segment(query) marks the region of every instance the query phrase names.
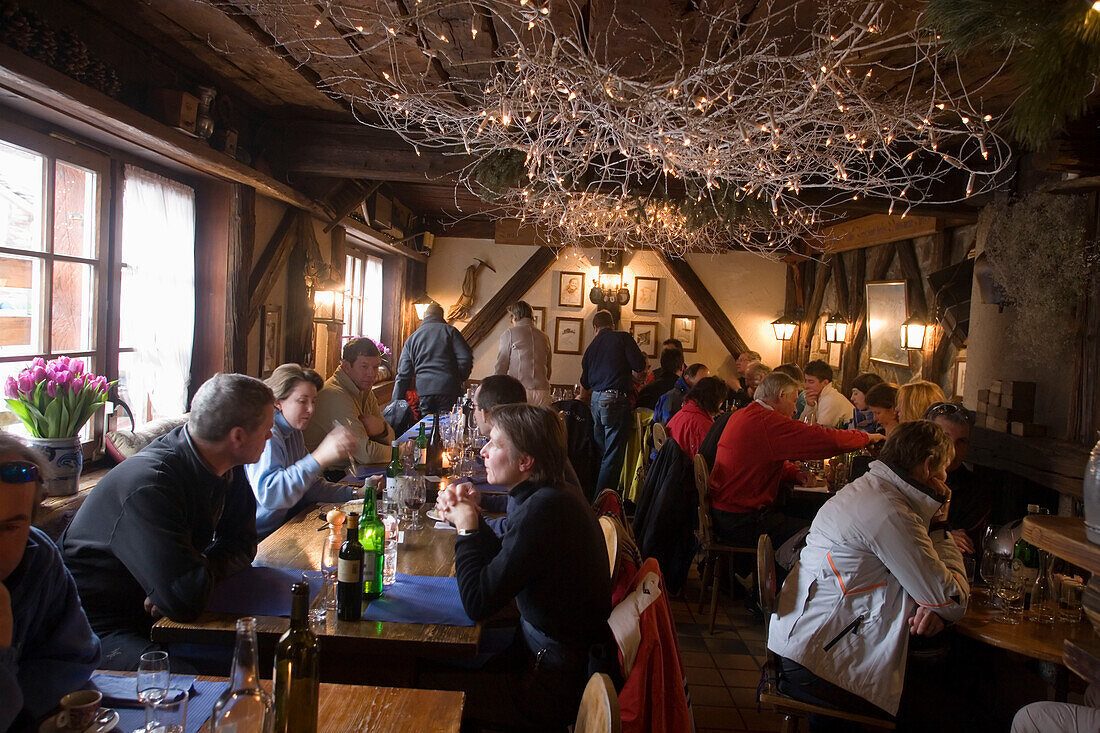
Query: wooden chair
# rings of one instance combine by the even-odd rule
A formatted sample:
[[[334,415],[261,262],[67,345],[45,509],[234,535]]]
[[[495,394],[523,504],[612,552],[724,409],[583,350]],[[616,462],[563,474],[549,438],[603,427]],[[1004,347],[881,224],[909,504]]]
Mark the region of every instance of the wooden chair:
[[[609,675],[597,673],[591,676],[587,684],[582,697],[575,726],[572,733],[621,733],[621,716],[616,692]]]
[[[613,576],[616,567],[616,563],[618,555],[619,535],[618,522],[612,517],[608,515],[604,515],[597,518],[604,536],[609,563],[609,573]]]
[[[800,719],[812,715],[820,715],[887,730],[895,730],[895,724],[892,720],[835,709],[797,700],[779,691],[777,687],[779,665],[775,654],[768,649],[762,673],[763,677],[758,694],[758,702],[783,716],[782,733],[797,733]],[[769,535],[763,534],[759,537],[757,548],[757,584],[759,596],[759,605],[764,614],[765,640],[767,637],[769,620],[776,607],[776,596],[777,590],[774,551]]]
[[[709,496],[709,470],[705,458],[697,453],[693,460],[695,483],[699,499],[699,535],[701,550],[704,555],[698,611],[702,612],[708,584],[711,588],[711,602],[709,632],[713,634],[717,610],[718,594],[722,573],[729,573],[728,558],[734,554],[751,555],[756,554],[756,548],[727,545],[717,542],[714,537]]]

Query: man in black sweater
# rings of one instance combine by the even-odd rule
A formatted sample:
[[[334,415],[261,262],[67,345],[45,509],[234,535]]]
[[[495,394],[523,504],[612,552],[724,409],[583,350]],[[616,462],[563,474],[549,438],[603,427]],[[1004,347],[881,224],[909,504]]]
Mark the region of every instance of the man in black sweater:
[[[149,640],[149,628],[161,615],[180,622],[192,619],[204,611],[213,586],[250,564],[256,553],[255,499],[241,464],[256,462],[262,453],[273,423],[273,393],[263,382],[241,374],[218,374],[202,385],[194,397],[188,424],[171,431],[110,471],[92,491],[58,542],[65,562],[73,576],[91,626],[101,639],[104,669],[136,670],[141,653],[159,648]]]
[[[562,467],[567,462],[563,422],[550,409],[524,405],[502,405],[493,410],[490,440],[483,451],[489,482],[508,487],[515,504],[502,538],[495,535],[480,516],[474,499],[451,487],[441,494],[438,505],[443,517],[456,526],[455,573],[465,612],[476,621],[488,618],[515,599],[521,618],[520,631],[510,649],[492,660],[466,686],[468,711],[475,720],[507,728],[563,726],[574,720],[587,678],[590,651],[594,646],[610,643],[611,584],[602,534],[593,511],[579,492],[565,488]]]

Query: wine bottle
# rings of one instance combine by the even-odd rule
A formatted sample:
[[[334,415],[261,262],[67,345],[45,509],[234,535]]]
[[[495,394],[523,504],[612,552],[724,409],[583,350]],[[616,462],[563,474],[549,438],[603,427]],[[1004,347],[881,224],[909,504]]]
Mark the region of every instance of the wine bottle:
[[[339,555],[337,585],[337,619],[345,621],[358,621],[362,615],[362,589],[364,573],[364,551],[359,539],[359,515],[355,513],[348,514],[346,539],[341,547]],[[364,512],[368,501],[372,510],[374,501],[371,491],[365,491]]]
[[[210,717],[212,733],[270,733],[272,729],[271,697],[259,682],[255,617],[242,617],[237,620],[235,648],[229,685],[214,703]]]
[[[442,457],[444,449],[440,421],[440,414],[436,413],[433,417],[433,424],[430,438],[427,450],[428,455],[426,463],[427,465],[427,474],[438,478],[443,476],[443,464]]]
[[[363,516],[360,523],[359,538],[363,560],[362,564],[363,568],[361,590],[362,597],[372,601],[383,594],[383,569],[385,545],[385,528],[376,511],[373,491],[366,491],[364,498]]]
[[[308,621],[309,587],[307,583],[297,583],[292,586],[292,603],[289,629],[282,636],[276,644],[273,678],[275,703],[274,718],[274,733],[316,733],[318,721],[319,671],[319,647],[317,638],[310,629]]]
[[[392,444],[391,462],[387,465],[383,507],[390,507],[396,500],[397,493],[396,489],[397,477],[402,475],[404,471],[403,465],[400,456],[400,442],[395,440]]]
[[[419,424],[419,434],[415,443],[415,469],[418,474],[422,476],[426,474],[426,468],[428,448],[428,439],[425,430],[425,425],[423,421]]]

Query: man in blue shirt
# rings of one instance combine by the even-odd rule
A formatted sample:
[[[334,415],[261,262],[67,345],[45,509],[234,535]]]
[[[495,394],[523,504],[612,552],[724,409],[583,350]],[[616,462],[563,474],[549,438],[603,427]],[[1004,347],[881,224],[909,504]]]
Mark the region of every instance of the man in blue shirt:
[[[596,493],[607,487],[617,490],[630,429],[631,407],[629,395],[632,388],[632,372],[641,372],[646,366],[645,356],[629,333],[614,330],[614,318],[610,312],[601,310],[594,315],[593,320],[596,335],[582,357],[581,387],[591,392],[591,406],[594,424],[594,438],[602,457],[597,482]]]
[[[38,501],[38,456],[10,435],[0,435],[0,731],[32,730],[36,721],[55,707],[62,696],[82,687],[100,662],[100,642],[91,629],[81,605],[74,582],[51,538],[30,524]]]

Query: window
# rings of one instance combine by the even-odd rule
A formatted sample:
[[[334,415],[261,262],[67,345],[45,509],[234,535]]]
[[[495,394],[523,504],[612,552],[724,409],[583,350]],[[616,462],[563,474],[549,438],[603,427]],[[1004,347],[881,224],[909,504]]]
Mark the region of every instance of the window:
[[[189,187],[127,164],[124,175],[120,286],[120,338],[118,363],[119,395],[131,408],[137,426],[157,417],[179,415],[186,410],[195,320],[195,192]]]
[[[105,301],[104,250],[101,239],[108,159],[76,147],[30,133],[9,135],[7,127],[0,129],[6,139],[0,139],[0,380],[20,372],[34,356],[56,357],[62,354],[83,359],[90,370],[102,373],[106,355],[100,340],[106,324],[99,304]],[[16,417],[0,404],[0,423],[14,432],[26,434]],[[92,423],[81,436],[91,438]]]
[[[382,278],[382,259],[356,252],[346,254],[345,275],[343,341],[363,335],[377,340],[381,339],[383,285]]]

